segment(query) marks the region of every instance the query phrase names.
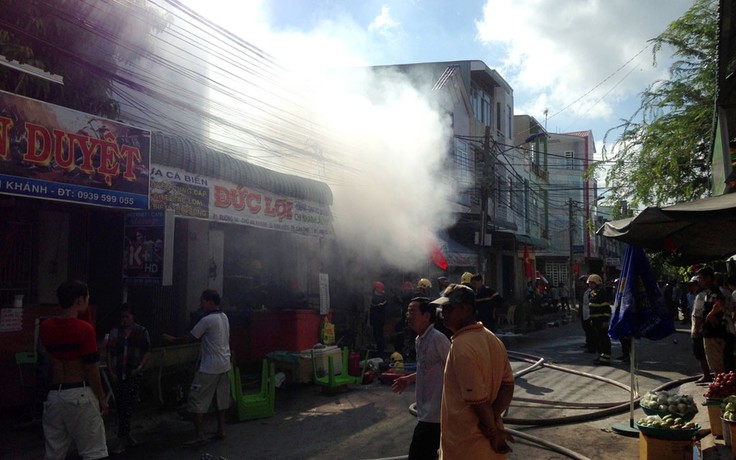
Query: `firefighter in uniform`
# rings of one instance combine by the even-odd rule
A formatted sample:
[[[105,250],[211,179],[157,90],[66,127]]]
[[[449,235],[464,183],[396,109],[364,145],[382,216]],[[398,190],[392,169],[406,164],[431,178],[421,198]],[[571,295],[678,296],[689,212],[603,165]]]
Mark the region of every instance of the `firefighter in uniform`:
[[[611,342],[608,333],[608,329],[611,316],[611,306],[608,294],[603,287],[603,280],[598,274],[593,274],[588,277],[587,282],[590,289],[589,298],[589,304],[590,318],[592,325],[594,340],[600,356],[593,362],[597,365],[610,365],[611,361]]]

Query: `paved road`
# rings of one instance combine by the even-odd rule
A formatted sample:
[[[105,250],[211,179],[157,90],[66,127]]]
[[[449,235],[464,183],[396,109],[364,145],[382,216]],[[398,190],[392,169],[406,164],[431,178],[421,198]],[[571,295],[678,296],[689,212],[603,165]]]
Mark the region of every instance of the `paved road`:
[[[293,385],[277,390],[276,414],[273,418],[227,425],[227,439],[192,448],[181,446],[192,434],[192,425],[172,411],[162,411],[153,406],[142,408],[134,422],[133,431],[141,444],[116,458],[175,459],[198,459],[205,453],[230,459],[371,459],[406,455],[415,421],[408,409],[414,398],[411,392],[395,396],[388,386],[377,382],[371,385],[351,387],[349,391],[333,395],[322,395],[317,387],[309,385]],[[629,414],[625,412],[582,423],[549,426],[513,425],[509,427],[560,445],[593,459],[609,459],[638,458],[638,439],[622,436],[611,431],[613,424],[628,422]],[[509,350],[543,357],[548,363],[610,379],[625,385],[630,383],[630,369],[624,365],[597,367],[592,364],[593,356],[582,352],[583,333],[578,323],[571,323],[521,336],[503,337]],[[517,378],[515,397],[535,400],[595,403],[628,402],[629,392],[612,384],[544,367]],[[658,342],[643,340],[637,344],[638,369],[636,373],[639,392],[644,393],[670,381],[696,375],[698,367],[690,351],[689,336],[683,331]],[[6,419],[0,435],[0,458],[42,459],[42,440],[39,426],[14,431],[8,427]],[[508,415],[511,419],[542,420],[564,416],[587,414],[596,409],[562,408],[531,401],[514,401]],[[529,441],[518,439],[510,459],[562,459],[566,456],[544,449]],[[681,388],[700,396],[706,389],[689,384]],[[518,371],[530,366],[528,362],[513,360],[513,368]],[[620,347],[615,342],[613,356],[620,355]],[[642,417],[641,409],[636,409],[635,418]],[[708,417],[702,409],[698,417]],[[209,427],[214,431],[214,419]]]

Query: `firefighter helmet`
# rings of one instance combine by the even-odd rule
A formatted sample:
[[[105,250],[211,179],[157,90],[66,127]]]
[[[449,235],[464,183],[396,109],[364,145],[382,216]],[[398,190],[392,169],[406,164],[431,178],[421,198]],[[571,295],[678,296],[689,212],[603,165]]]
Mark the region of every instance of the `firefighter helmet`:
[[[594,283],[598,285],[602,285],[603,284],[603,280],[602,279],[599,275],[595,274],[591,274],[587,279],[587,283]]]
[[[418,282],[416,286],[417,289],[430,289],[432,288],[432,284],[430,280],[426,278],[421,278]]]

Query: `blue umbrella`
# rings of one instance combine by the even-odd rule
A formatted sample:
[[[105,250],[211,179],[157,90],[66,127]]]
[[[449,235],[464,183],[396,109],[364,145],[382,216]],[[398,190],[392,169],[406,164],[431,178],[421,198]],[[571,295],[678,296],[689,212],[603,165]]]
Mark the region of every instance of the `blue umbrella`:
[[[609,335],[614,339],[625,337],[633,338],[630,345],[631,375],[630,417],[628,426],[618,423],[611,428],[616,432],[630,436],[638,436],[638,431],[634,426],[633,416],[634,410],[635,364],[635,339],[644,337],[653,340],[659,340],[672,334],[675,330],[673,318],[667,307],[653,271],[642,248],[638,246],[627,244],[622,271],[617,287],[614,304],[614,311],[609,326]]]
[[[620,337],[646,338],[652,340],[659,340],[672,334],[675,330],[674,321],[667,307],[653,271],[642,248],[634,245],[627,245],[622,272],[616,291],[613,314],[609,327],[609,335],[616,340]]]

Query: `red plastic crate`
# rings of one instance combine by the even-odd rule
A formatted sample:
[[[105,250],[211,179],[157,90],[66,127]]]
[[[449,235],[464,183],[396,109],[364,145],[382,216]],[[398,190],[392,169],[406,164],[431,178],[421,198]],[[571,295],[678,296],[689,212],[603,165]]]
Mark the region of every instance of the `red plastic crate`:
[[[252,362],[261,361],[270,351],[282,350],[296,352],[312,348],[319,340],[319,329],[322,321],[322,317],[317,310],[308,310],[288,310],[276,312],[258,312],[253,314],[250,325],[250,358]]]

